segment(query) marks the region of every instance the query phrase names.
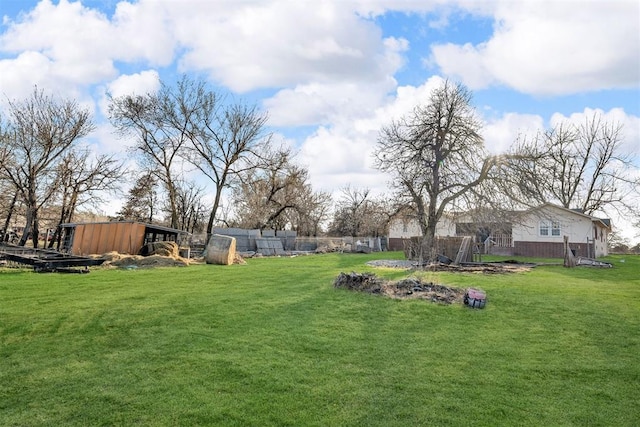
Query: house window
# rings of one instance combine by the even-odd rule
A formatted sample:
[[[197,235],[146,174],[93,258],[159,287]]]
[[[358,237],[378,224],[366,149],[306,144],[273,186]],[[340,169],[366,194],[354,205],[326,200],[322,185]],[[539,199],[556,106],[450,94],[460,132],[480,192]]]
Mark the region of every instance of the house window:
[[[540,236],[561,236],[561,227],[559,221],[544,220],[540,221],[539,232]]]
[[[408,231],[408,226],[407,222],[404,222],[403,225],[403,233],[407,233]]]

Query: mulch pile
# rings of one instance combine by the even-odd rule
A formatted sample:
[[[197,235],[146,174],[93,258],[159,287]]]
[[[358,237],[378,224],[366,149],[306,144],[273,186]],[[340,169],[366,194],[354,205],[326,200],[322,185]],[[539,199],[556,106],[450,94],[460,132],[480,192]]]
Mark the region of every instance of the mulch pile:
[[[400,299],[422,299],[444,304],[461,303],[466,290],[432,283],[433,282],[422,282],[416,278],[408,278],[396,282],[384,280],[371,273],[340,273],[334,282],[334,287],[357,291],[383,295],[391,298]]]

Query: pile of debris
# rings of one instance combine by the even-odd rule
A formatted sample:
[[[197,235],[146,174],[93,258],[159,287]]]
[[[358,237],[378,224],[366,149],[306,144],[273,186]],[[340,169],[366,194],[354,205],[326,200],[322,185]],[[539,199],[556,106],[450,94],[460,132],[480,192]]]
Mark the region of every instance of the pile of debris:
[[[469,273],[499,274],[525,272],[530,270],[536,266],[535,264],[531,264],[514,262],[489,262],[485,263],[474,263],[448,264],[437,263],[424,266],[424,269],[432,271],[464,272]]]
[[[422,299],[443,304],[462,303],[466,291],[463,289],[441,285],[430,282],[425,283],[416,278],[408,278],[396,282],[384,280],[371,273],[340,273],[334,282],[334,287],[357,291],[383,295],[395,299]]]
[[[433,271],[458,272],[495,274],[523,272],[528,271],[535,267],[535,264],[512,261],[477,263],[472,263],[450,264],[439,262],[431,263],[423,265],[416,261],[406,260],[374,260],[366,263],[368,265],[374,267],[409,269],[419,269]]]
[[[614,264],[607,262],[605,262],[593,259],[582,257],[578,257],[576,261],[576,265],[579,266],[599,267],[602,268],[612,268]]]

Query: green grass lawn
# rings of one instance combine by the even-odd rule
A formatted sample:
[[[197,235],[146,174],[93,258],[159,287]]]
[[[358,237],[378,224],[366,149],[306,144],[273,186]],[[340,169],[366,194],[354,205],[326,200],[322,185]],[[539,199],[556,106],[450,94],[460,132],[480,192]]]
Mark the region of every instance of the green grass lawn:
[[[402,257],[399,252],[366,255],[340,254],[249,260],[246,265],[126,270],[95,269],[86,275],[50,274],[5,270],[0,272],[0,426],[122,425],[389,426],[435,425],[538,426],[636,426],[640,417],[640,256],[610,257],[614,269],[542,267],[520,274],[421,273],[421,278],[460,287],[477,286],[487,291],[489,301],[485,310],[472,310],[459,305],[439,305],[417,300],[398,300],[334,289],[333,280],[340,272],[367,271],[396,280],[411,273],[402,270],[376,269],[364,265],[370,259]]]

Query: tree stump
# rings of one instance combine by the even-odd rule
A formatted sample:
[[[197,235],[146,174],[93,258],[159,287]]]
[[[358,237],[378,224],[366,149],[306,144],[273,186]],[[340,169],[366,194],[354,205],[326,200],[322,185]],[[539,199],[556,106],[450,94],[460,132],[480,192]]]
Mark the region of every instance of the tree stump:
[[[571,250],[569,246],[568,240],[568,236],[564,235],[564,267],[571,268],[576,266],[576,261],[572,251]]]

